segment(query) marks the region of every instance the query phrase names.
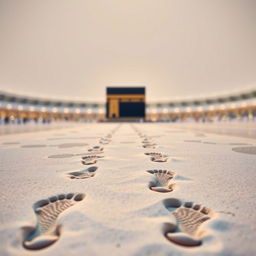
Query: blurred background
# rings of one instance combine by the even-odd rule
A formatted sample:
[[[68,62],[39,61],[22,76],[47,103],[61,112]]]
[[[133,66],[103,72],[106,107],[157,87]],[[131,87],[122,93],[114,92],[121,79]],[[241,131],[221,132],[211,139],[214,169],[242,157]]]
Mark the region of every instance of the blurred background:
[[[106,86],[146,86],[146,118],[142,121],[153,122],[169,122],[204,125],[208,129],[217,123],[232,123],[233,127],[248,124],[254,129],[256,118],[256,15],[256,1],[250,0],[133,0],[126,1],[112,0],[77,0],[73,1],[65,0],[0,0],[0,115],[1,133],[28,129],[23,127],[47,127],[76,122],[90,122],[107,121],[105,116]]]

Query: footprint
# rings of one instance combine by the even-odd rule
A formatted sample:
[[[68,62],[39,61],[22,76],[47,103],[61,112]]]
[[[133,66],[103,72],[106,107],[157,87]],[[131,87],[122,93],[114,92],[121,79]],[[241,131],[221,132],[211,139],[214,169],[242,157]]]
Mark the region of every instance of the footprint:
[[[109,144],[110,142],[110,140],[106,139],[100,139],[99,142],[100,144],[105,145]]]
[[[176,223],[165,223],[163,230],[165,237],[170,241],[176,244],[183,246],[198,246],[202,244],[202,239],[205,234],[205,231],[201,231],[200,228],[201,224],[210,219],[214,214],[209,208],[202,206],[198,204],[194,204],[191,202],[186,202],[183,204],[180,199],[171,198],[163,201],[166,208],[172,213],[176,220]]]
[[[68,193],[70,194],[62,194],[57,196],[49,197],[51,198],[41,200],[35,203],[33,207],[35,213],[37,217],[37,223],[36,227],[24,227],[23,230],[25,231],[23,245],[26,249],[35,250],[42,249],[51,245],[59,239],[60,235],[60,226],[57,222],[58,216],[64,211],[78,202],[84,200],[85,194],[78,193],[80,194]]]
[[[82,157],[82,161],[81,159],[82,164],[87,165],[95,164],[97,161],[99,157],[96,155],[89,155]]]
[[[104,155],[94,154],[96,153],[93,154],[92,152],[89,152],[85,153],[80,153],[75,155],[81,155],[82,157],[82,159],[84,159],[88,157],[89,156],[90,157],[94,157],[98,159],[100,158],[104,158]]]
[[[169,155],[161,153],[162,152],[147,152],[143,154],[150,156],[151,156],[151,161],[156,162],[166,162],[168,160],[169,156]]]
[[[88,149],[88,152],[95,153],[103,153],[104,149],[103,147],[99,146],[93,146],[93,147]]]
[[[154,143],[144,143],[143,146],[143,148],[148,148],[155,149],[156,148],[156,144]]]
[[[90,167],[84,170],[73,172],[68,173],[70,179],[83,179],[90,178],[95,176],[95,173],[98,168],[99,167],[94,166],[92,167]]]
[[[144,155],[153,156],[162,156],[162,153],[158,152],[147,152],[143,154],[146,154]]]
[[[106,137],[102,137],[101,139],[100,137],[99,143],[102,144],[109,144],[111,141],[111,139]]]
[[[150,157],[151,161],[156,162],[167,162],[167,161],[169,158],[169,156],[164,154],[159,154],[161,155],[154,155]]]
[[[170,192],[174,190],[174,188],[175,184],[170,182],[174,177],[175,176],[175,172],[174,171],[162,170],[148,170],[147,172],[152,174],[154,175],[154,179],[149,183],[149,188],[154,191],[161,192]]]

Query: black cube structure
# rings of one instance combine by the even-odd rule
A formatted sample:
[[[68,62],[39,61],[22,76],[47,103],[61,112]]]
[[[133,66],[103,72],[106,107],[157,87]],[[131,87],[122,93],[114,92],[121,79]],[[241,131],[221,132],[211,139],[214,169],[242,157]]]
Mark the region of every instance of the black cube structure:
[[[136,120],[145,118],[145,87],[107,87],[107,91],[106,115],[107,118],[112,120],[116,119],[117,120]]]

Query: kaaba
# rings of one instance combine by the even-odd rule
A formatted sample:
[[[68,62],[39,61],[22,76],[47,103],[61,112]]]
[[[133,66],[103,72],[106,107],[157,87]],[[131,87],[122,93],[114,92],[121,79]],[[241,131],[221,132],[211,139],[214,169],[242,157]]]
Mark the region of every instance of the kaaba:
[[[106,94],[107,98],[106,107],[106,117],[109,119],[130,120],[145,119],[145,87],[107,87]]]

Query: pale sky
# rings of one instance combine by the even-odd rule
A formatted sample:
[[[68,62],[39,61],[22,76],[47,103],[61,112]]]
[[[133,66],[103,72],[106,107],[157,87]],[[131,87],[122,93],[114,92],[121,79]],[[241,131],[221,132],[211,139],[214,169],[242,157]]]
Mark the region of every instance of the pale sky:
[[[256,1],[250,0],[89,0],[0,0],[0,90],[30,95],[46,97],[104,101],[106,86],[128,86],[145,85],[147,89],[147,100],[162,100],[213,94],[243,89],[256,85]]]

